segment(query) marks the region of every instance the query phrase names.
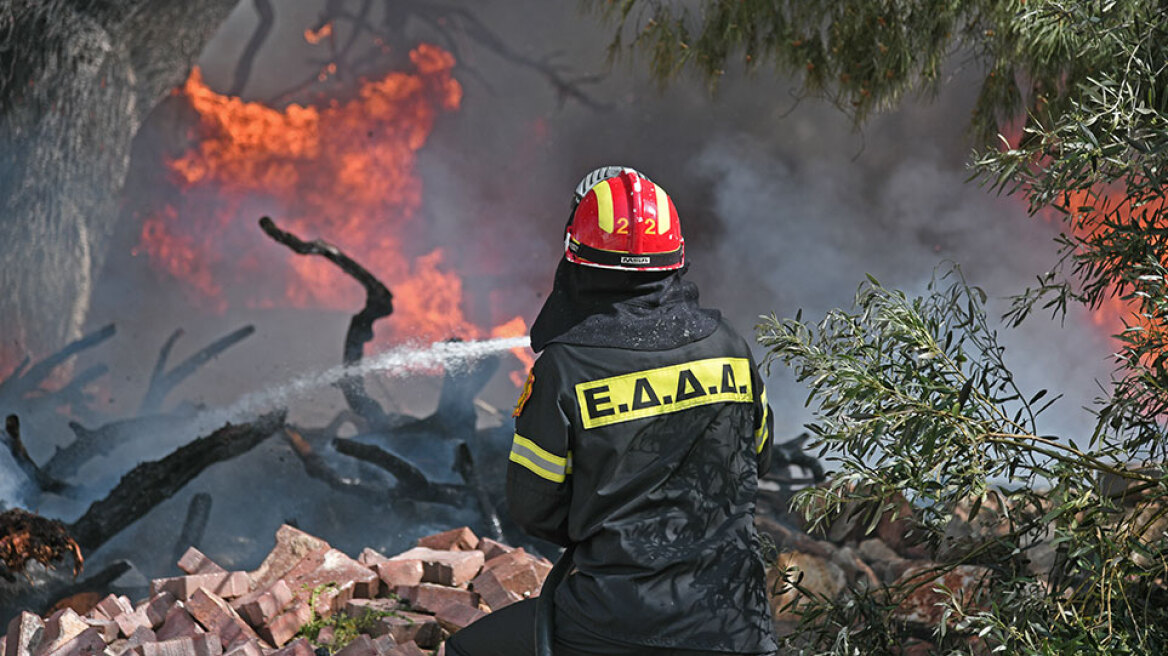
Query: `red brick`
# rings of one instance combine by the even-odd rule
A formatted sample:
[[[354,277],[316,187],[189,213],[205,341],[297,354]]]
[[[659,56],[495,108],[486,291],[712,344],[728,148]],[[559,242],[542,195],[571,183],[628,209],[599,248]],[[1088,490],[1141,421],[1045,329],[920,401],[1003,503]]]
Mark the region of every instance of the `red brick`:
[[[398,646],[413,641],[424,646],[434,646],[442,639],[442,630],[436,619],[432,616],[407,612],[399,612],[394,615],[383,617],[378,622],[378,632],[390,635]]]
[[[278,579],[282,578],[305,557],[314,552],[327,550],[331,547],[324,541],[288,525],[283,525],[277,530],[275,546],[258,568],[249,573],[258,588],[266,588]]]
[[[156,630],[156,639],[162,641],[182,637],[192,637],[205,632],[202,627],[198,625],[188,612],[179,604],[175,604],[168,613],[166,618],[161,627]]]
[[[257,590],[239,599],[241,603],[232,605],[253,627],[258,627],[267,623],[290,605],[294,599],[294,595],[284,580],[280,579],[264,590]]]
[[[140,628],[154,629],[154,626],[145,611],[145,608],[140,608],[129,612],[124,612],[114,617],[113,621],[118,625],[121,635],[128,638],[132,635]]]
[[[289,608],[258,628],[259,634],[269,643],[277,647],[284,645],[287,641],[294,637],[301,627],[312,619],[312,612],[306,601],[296,601]]]
[[[333,656],[381,656],[380,652],[372,639],[367,635],[360,635],[339,651],[335,652]]]
[[[203,589],[225,599],[229,599],[245,595],[252,589],[252,580],[246,572],[219,572],[158,579],[152,580],[150,588],[152,596],[164,591],[171,593],[175,598],[184,601],[188,599],[199,589]]]
[[[48,650],[43,643],[37,653],[46,656],[92,656],[100,654],[104,651],[106,644],[98,630],[91,627],[72,635],[71,639],[61,643],[53,643]]]
[[[357,558],[358,562],[367,567],[373,569],[379,563],[384,562],[390,559],[379,552],[371,548],[365,548]]]
[[[101,618],[95,618],[87,617],[83,619],[89,626],[97,629],[103,640],[107,645],[119,637],[120,628],[113,620]]]
[[[65,608],[52,614],[45,623],[42,641],[35,653],[41,654],[59,651],[65,645],[90,628],[83,618],[70,608]]]
[[[315,656],[314,650],[306,638],[299,638],[284,647],[269,654],[269,656]]]
[[[426,656],[425,652],[415,643],[411,641],[404,644],[399,644],[390,651],[385,654],[385,656]]]
[[[461,586],[473,579],[483,567],[485,561],[484,554],[480,551],[442,551],[424,547],[416,547],[392,558],[393,561],[403,561],[416,560],[421,562],[423,566],[422,582],[439,584],[449,586]]]
[[[453,604],[439,610],[435,616],[442,628],[452,634],[457,632],[482,617],[489,614],[477,608],[458,604]]]
[[[191,545],[177,563],[178,568],[189,575],[215,573],[225,573],[227,570],[217,564],[195,547]]]
[[[398,595],[404,599],[413,609],[428,612],[434,612],[438,609],[453,604],[459,604],[474,607],[478,607],[479,595],[471,591],[432,584],[423,583],[416,586],[411,586],[398,589]]]
[[[44,621],[37,615],[29,612],[23,611],[9,622],[7,629],[4,656],[28,656],[38,647],[44,636]]]
[[[377,595],[380,590],[381,582],[376,572],[367,568],[338,550],[330,549],[322,553],[315,553],[305,558],[286,574],[285,579],[297,600],[308,602],[316,590],[317,607],[316,612],[326,617],[343,607],[345,602],[353,598],[369,598]],[[336,584],[326,589],[321,586]]]
[[[471,583],[471,588],[478,593],[492,610],[497,610],[517,601],[534,596],[538,596],[544,577],[537,568],[538,560],[521,550],[517,550],[490,560],[479,575]]]
[[[115,650],[115,653],[123,653],[128,650],[133,649],[143,644],[157,642],[157,637],[154,631],[146,627],[139,627],[126,641],[121,652]]]
[[[439,550],[464,551],[474,550],[478,546],[479,538],[466,526],[421,538],[417,542],[418,547],[426,547]]]
[[[498,556],[515,551],[514,547],[501,543],[489,538],[481,538],[477,547],[478,550],[483,552],[485,560],[488,561]]]
[[[347,601],[344,610],[346,615],[352,618],[359,619],[370,613],[377,613],[382,614],[399,611],[403,605],[399,600],[388,598],[378,598],[374,599],[354,599]]]
[[[133,608],[129,602],[123,597],[119,597],[113,594],[110,594],[98,603],[95,609],[112,619],[121,614],[127,612],[132,612]]]
[[[234,646],[232,650],[226,653],[225,656],[264,656],[264,651],[257,641],[247,641]]]
[[[177,638],[165,641],[143,644],[135,650],[139,656],[219,656],[223,653],[220,641],[214,634],[202,634],[197,636]]]
[[[164,591],[156,594],[151,597],[142,605],[138,609],[145,614],[150,623],[152,628],[156,628],[164,622],[167,615],[176,602],[175,597],[169,592]]]
[[[187,611],[205,628],[210,632],[218,634],[225,649],[239,642],[254,639],[259,637],[225,601],[217,596],[200,588],[186,604]]]
[[[416,560],[389,560],[375,566],[380,578],[388,588],[393,589],[399,586],[411,586],[421,583],[424,572],[424,568],[421,562]]]
[[[384,635],[374,638],[374,643],[380,654],[384,655],[393,650],[398,645],[391,634],[387,633]]]

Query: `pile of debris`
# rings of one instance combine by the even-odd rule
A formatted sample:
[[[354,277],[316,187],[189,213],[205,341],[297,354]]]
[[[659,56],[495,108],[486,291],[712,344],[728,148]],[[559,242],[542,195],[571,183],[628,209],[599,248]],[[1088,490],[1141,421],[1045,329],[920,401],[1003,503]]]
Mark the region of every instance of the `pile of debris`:
[[[125,596],[110,595],[92,605],[77,602],[44,618],[25,611],[11,621],[0,643],[0,652],[8,656],[86,656],[103,653],[116,656],[313,656],[321,650],[340,656],[412,656],[444,652],[443,640],[480,617],[524,598],[536,596],[552,565],[547,560],[475,534],[465,527],[421,538],[415,548],[389,558],[368,548],[355,560],[322,540],[286,524],[277,531],[275,546],[256,571],[227,571],[192,546],[177,564],[186,575],[152,580],[149,597],[135,604]]]

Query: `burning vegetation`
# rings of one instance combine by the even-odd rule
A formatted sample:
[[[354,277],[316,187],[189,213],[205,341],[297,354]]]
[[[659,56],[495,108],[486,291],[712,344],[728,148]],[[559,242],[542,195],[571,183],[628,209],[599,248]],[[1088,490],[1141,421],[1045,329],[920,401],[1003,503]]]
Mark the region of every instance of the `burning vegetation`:
[[[77,576],[82,570],[84,561],[79,544],[70,536],[64,522],[46,518],[18,508],[0,513],[0,560],[7,569],[0,574],[11,581],[16,573],[23,572],[28,560],[36,561],[48,567],[52,567],[67,555],[71,555],[74,563],[73,575]]]

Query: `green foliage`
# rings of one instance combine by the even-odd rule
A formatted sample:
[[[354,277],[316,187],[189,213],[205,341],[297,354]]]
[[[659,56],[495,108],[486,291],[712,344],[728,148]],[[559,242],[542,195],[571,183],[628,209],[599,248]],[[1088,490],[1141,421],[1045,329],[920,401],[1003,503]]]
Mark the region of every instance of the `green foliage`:
[[[940,573],[962,565],[980,565],[991,573],[989,602],[979,605],[948,599],[945,620],[932,629],[938,653],[1089,654],[1163,653],[1168,647],[1168,480],[1163,471],[1129,464],[1132,451],[1151,446],[1134,441],[1152,418],[1136,412],[1118,414],[1105,406],[1089,444],[1038,434],[1036,419],[1051,403],[1044,389],[1032,394],[1021,390],[1002,358],[1003,350],[985,318],[984,295],[951,268],[935,279],[926,297],[910,298],[871,279],[860,289],[853,309],[833,311],[814,328],[796,319],[769,318],[760,328],[760,340],[770,351],[768,366],[779,360],[793,366],[799,380],[809,385],[817,420],[810,426],[820,445],[840,463],[828,486],[804,490],[795,500],[813,522],[828,520],[848,506],[877,519],[896,492],[906,493],[918,513],[916,531],[935,555]],[[857,591],[843,601],[818,600],[802,611],[802,654],[894,654],[910,633],[890,619],[892,609],[919,587],[931,585],[931,576],[897,588]],[[995,530],[961,545],[945,542],[946,530],[958,512],[970,523],[986,512],[996,517]],[[1037,552],[1054,547],[1053,561],[1037,569]],[[1148,283],[1163,292],[1164,276]],[[1162,427],[1152,441],[1164,442]]]
[[[352,617],[342,612],[324,617],[318,613],[317,608],[321,595],[327,592],[335,592],[338,584],[330,582],[316,587],[310,591],[309,604],[312,612],[310,620],[297,632],[297,636],[306,638],[315,646],[322,646],[318,639],[321,630],[327,627],[332,627],[334,631],[332,640],[326,645],[332,654],[339,651],[362,634],[372,634],[380,618],[396,615],[391,611],[379,611],[368,609],[359,617]]]
[[[935,92],[943,76],[943,64],[955,53],[979,67],[984,77],[970,124],[977,138],[985,141],[996,134],[999,122],[1012,120],[1025,113],[1041,119],[1062,114],[1071,87],[1091,74],[1115,65],[1108,52],[1090,47],[1096,35],[1077,29],[1076,14],[1090,13],[1098,26],[1154,17],[1157,3],[1132,0],[1121,2],[1066,2],[1010,0],[706,0],[697,3],[663,0],[583,0],[583,6],[597,11],[616,28],[609,52],[617,57],[627,48],[648,54],[650,71],[663,84],[689,67],[715,86],[728,67],[739,64],[749,71],[768,64],[781,74],[798,76],[806,93],[824,96],[861,123],[872,111],[892,107],[908,92]]]

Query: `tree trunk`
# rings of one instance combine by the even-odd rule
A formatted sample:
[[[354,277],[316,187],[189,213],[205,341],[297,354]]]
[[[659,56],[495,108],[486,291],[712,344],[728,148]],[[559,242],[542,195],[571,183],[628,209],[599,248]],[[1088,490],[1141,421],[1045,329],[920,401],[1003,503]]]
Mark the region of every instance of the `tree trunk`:
[[[8,365],[25,353],[40,355],[77,336],[88,312],[94,273],[99,269],[118,214],[116,201],[126,179],[132,141],[145,117],[169,90],[182,83],[206,43],[238,0],[0,0],[0,218],[0,290],[0,317],[4,318],[5,343],[0,348],[0,366]]]

